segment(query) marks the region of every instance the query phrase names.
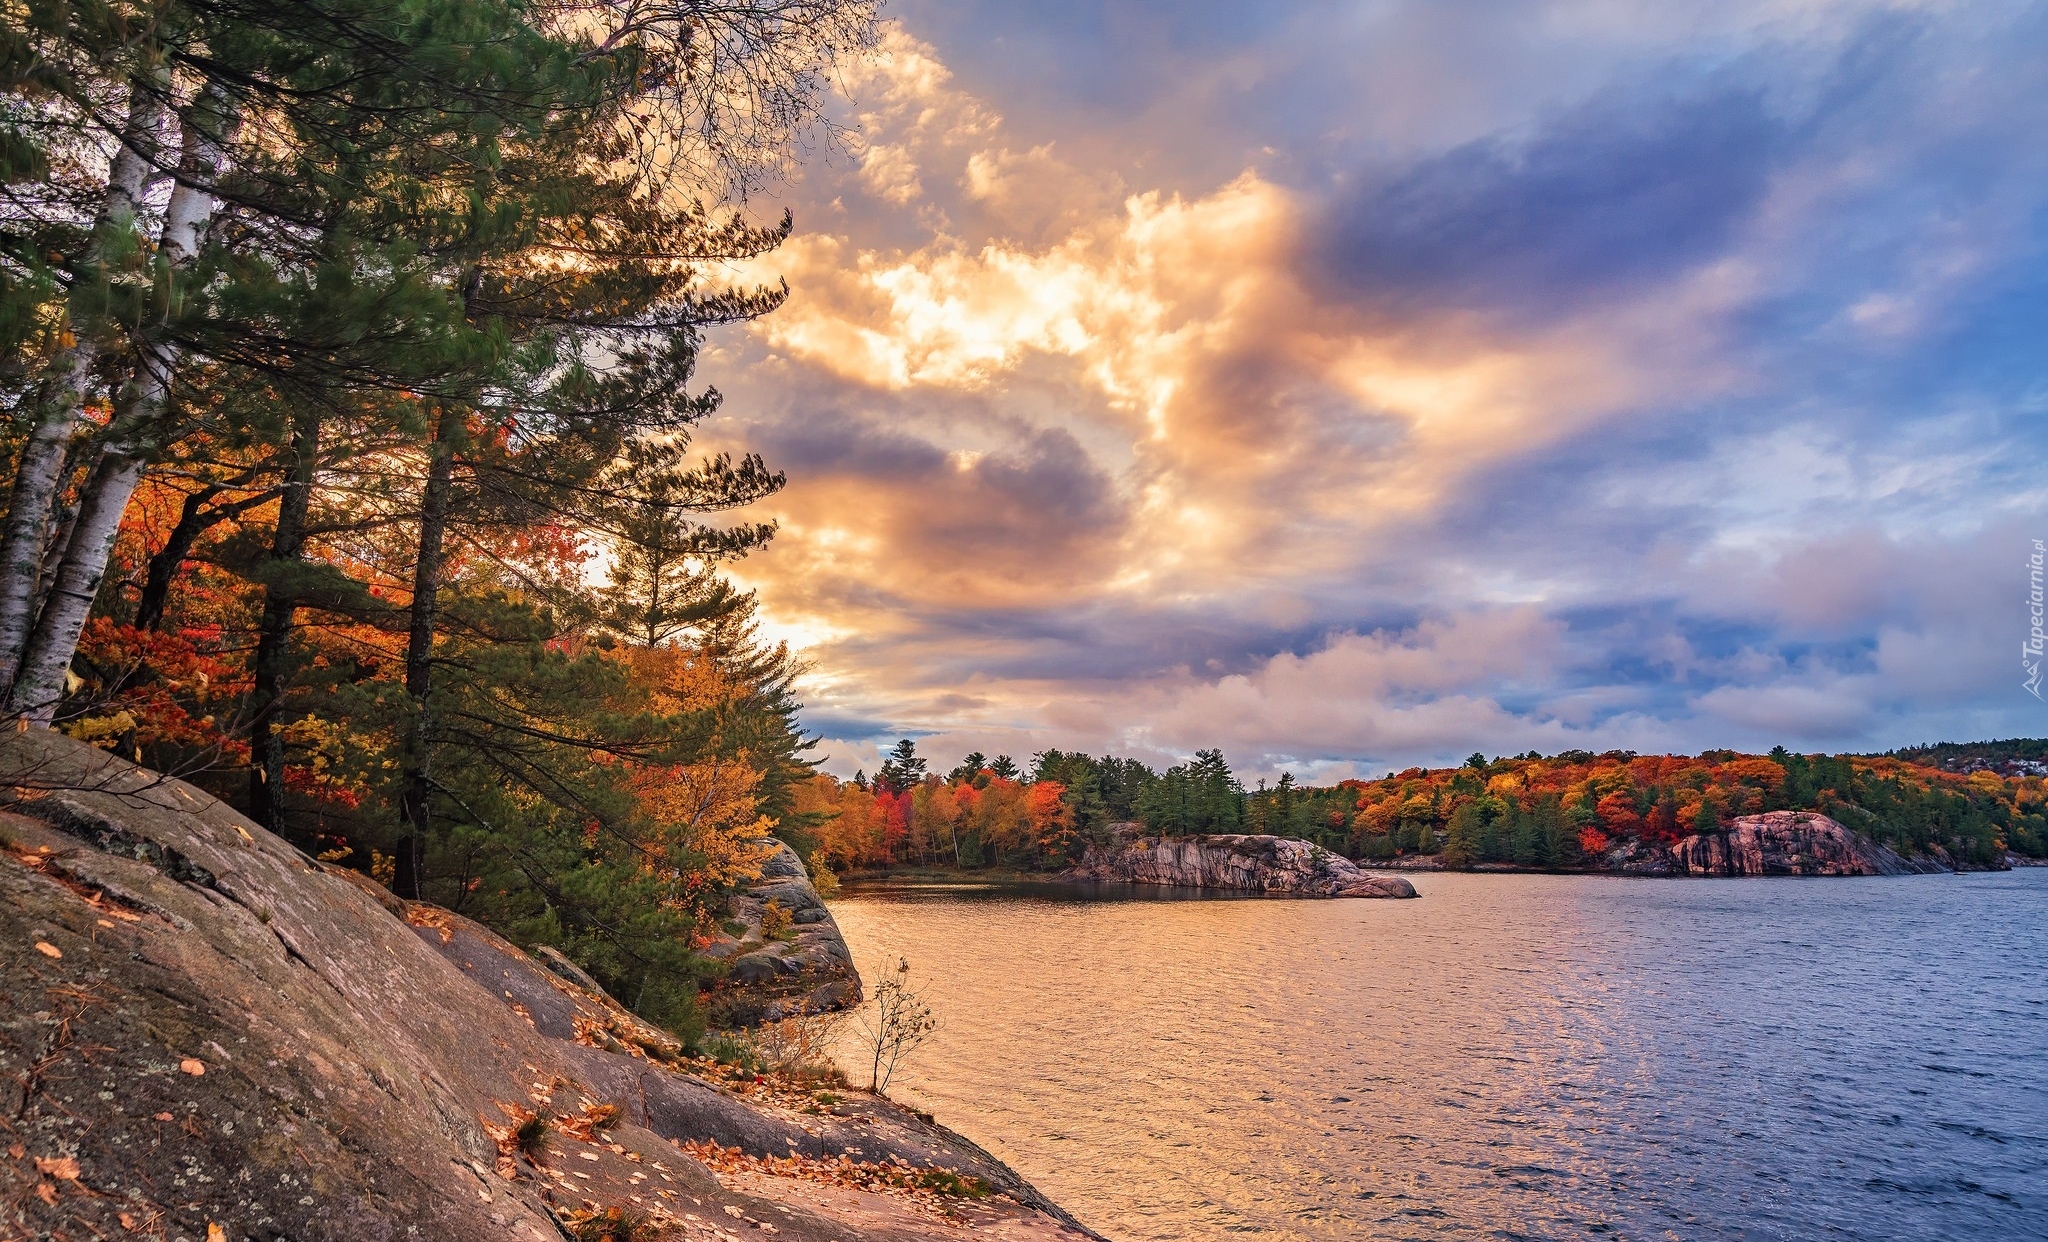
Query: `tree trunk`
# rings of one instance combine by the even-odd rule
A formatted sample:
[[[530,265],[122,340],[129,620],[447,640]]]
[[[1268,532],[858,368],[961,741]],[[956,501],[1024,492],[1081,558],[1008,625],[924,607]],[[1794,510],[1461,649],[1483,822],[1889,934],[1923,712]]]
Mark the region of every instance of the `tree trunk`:
[[[118,398],[101,460],[82,499],[65,552],[31,636],[9,702],[10,709],[34,723],[48,725],[54,717],[76,644],[102,581],[126,506],[143,475],[149,453],[165,439],[159,426],[179,357],[178,347],[162,340],[144,343],[134,376]],[[220,170],[224,145],[237,123],[237,108],[226,87],[210,82],[181,119],[183,143],[177,184],[167,205],[157,254],[174,278],[192,263],[218,201],[211,188]]]
[[[290,645],[299,602],[286,565],[302,559],[306,523],[319,448],[321,422],[318,407],[308,400],[295,411],[290,447],[290,468],[284,484],[271,552],[275,572],[267,587],[253,666],[253,713],[251,728],[250,816],[270,831],[289,840],[285,819],[285,753],[283,736],[276,724],[277,707],[288,685]]]
[[[4,525],[0,530],[0,703],[9,702],[41,597],[42,563],[49,546],[53,512],[63,487],[71,442],[82,427],[81,412],[99,357],[95,342],[89,338],[76,340],[54,363],[57,379],[46,394],[19,458]],[[153,79],[134,84],[120,143],[110,167],[106,194],[96,224],[87,266],[104,260],[111,244],[124,232],[131,232],[158,162],[159,130],[165,112],[161,90],[167,83]]]
[[[429,824],[431,782],[430,749],[432,658],[445,539],[452,499],[454,455],[465,425],[463,408],[451,403],[442,407],[437,424],[421,506],[421,519],[405,668],[405,689],[413,701],[403,754],[401,809],[405,826],[395,861],[394,891],[415,901],[420,898],[421,856]]]
[[[170,587],[184,561],[188,558],[199,535],[227,516],[218,510],[209,511],[205,507],[206,502],[219,494],[222,489],[219,485],[210,484],[186,496],[181,508],[179,518],[168,535],[164,546],[150,558],[135,617],[137,628],[152,631],[160,629],[167,606]]]
[[[77,644],[101,584],[129,497],[142,476],[146,463],[141,457],[108,455],[94,471],[94,486],[82,502],[63,561],[50,587],[12,692],[11,708],[32,723],[46,727],[53,722]]]

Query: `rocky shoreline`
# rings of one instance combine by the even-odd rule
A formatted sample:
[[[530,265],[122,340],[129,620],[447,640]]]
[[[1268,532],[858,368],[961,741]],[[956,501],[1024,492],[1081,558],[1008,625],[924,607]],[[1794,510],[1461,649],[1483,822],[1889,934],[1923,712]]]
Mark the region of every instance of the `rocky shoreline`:
[[[1522,867],[1506,863],[1483,863],[1469,869],[1476,871],[1556,871],[1650,877],[1723,878],[1887,876],[1950,874],[1962,869],[1944,852],[1906,857],[1818,812],[1777,811],[1734,818],[1716,832],[1690,834],[1668,844],[1629,839],[1613,846],[1587,865],[1568,868]],[[1440,855],[1413,855],[1359,863],[1364,868],[1427,871],[1446,869]],[[2005,869],[2028,862],[2008,856]]]
[[[0,1157],[0,1236],[332,1239],[556,1242],[628,1221],[678,1240],[770,1235],[796,1242],[891,1242],[984,1237],[1041,1241],[1092,1236],[1005,1165],[962,1137],[882,1098],[854,1090],[802,1091],[751,1075],[722,1077],[596,989],[567,960],[532,955],[448,910],[402,901],[364,877],[313,861],[206,794],[57,735],[35,731],[0,738],[0,786],[13,794],[0,818],[0,1077],[13,1086],[7,1150]]]
[[[797,1012],[827,1012],[851,1007],[862,1002],[862,984],[845,940],[794,848],[771,836],[757,842],[772,851],[763,864],[761,881],[731,899],[731,922],[701,950],[712,959],[729,963],[729,973],[707,996],[711,1017],[721,1027],[749,1026]]]
[[[1137,825],[1115,825],[1119,832],[1106,847],[1091,847],[1079,862],[1057,876],[1064,881],[1124,882],[1179,887],[1321,897],[1380,898],[1412,898],[1418,895],[1410,883],[1398,877],[1370,874],[1342,856],[1295,838],[1250,834],[1219,834],[1176,839],[1136,834]]]

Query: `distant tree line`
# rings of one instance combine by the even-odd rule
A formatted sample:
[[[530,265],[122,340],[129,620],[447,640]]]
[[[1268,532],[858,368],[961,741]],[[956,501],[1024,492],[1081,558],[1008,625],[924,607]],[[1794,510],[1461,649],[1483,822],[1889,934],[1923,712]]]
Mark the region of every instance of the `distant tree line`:
[[[1175,836],[1243,832],[1293,836],[1363,861],[1430,855],[1454,869],[1492,864],[1564,869],[1598,868],[1612,850],[1632,842],[1666,846],[1689,834],[1720,831],[1737,816],[1777,809],[1825,813],[1905,854],[1944,852],[1963,865],[1988,865],[2007,850],[2026,856],[2048,856],[2048,801],[2042,777],[1959,774],[1886,756],[1798,755],[1779,747],[1763,757],[1716,749],[1691,757],[1567,751],[1548,758],[1534,752],[1491,760],[1477,753],[1457,768],[1410,770],[1322,787],[1298,785],[1290,773],[1247,790],[1218,750],[1205,750],[1161,773],[1136,760],[1051,749],[1035,755],[1028,773],[1007,756],[969,755],[943,776],[929,773],[913,742],[904,739],[889,753],[872,781],[863,771],[847,783],[819,774],[800,788],[807,843],[828,866],[860,868],[909,864],[1059,869],[1111,837],[1111,824],[1134,821],[1145,833]]]

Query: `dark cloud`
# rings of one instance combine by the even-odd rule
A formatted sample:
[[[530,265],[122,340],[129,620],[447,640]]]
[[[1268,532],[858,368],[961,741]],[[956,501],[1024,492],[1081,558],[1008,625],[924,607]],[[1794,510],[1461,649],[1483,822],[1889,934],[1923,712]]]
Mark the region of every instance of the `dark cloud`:
[[[1637,292],[1644,281],[1662,281],[1722,253],[1738,226],[1755,212],[1786,146],[1787,127],[1770,113],[1759,90],[1737,87],[1689,100],[1657,102],[1630,95],[1601,99],[1542,126],[1531,139],[1491,138],[1466,145],[1337,199],[1320,225],[1310,263],[1354,298],[1388,309],[1423,304],[1552,314],[1611,291]]]
[[[836,739],[851,739],[866,740],[892,734],[892,722],[867,716],[838,714],[823,710],[807,709],[801,713],[802,731],[812,735]]]

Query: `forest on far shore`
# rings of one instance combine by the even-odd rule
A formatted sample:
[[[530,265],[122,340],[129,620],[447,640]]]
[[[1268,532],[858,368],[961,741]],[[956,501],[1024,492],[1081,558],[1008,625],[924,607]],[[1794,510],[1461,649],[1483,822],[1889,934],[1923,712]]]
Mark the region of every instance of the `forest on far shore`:
[[[1963,866],[1992,866],[2005,854],[2048,857],[2048,789],[2027,758],[2044,746],[2022,741],[1934,750],[1951,768],[1892,755],[1801,755],[1776,747],[1765,756],[1713,749],[1694,756],[1578,751],[1471,758],[1455,768],[1417,768],[1323,787],[1296,784],[1291,774],[1247,788],[1215,749],[1159,773],[1138,760],[1049,749],[1034,756],[1028,771],[1007,756],[971,754],[941,776],[904,739],[871,778],[863,771],[847,782],[821,773],[797,784],[787,835],[828,870],[866,870],[908,865],[1058,870],[1111,837],[1111,824],[1136,821],[1152,834],[1263,833],[1298,837],[1354,859],[1382,861],[1428,855],[1453,868],[1493,864],[1562,869],[1594,868],[1612,847],[1631,841],[1665,845],[1692,833],[1717,831],[1741,815],[1778,810],[1819,811],[1905,855],[1945,852]]]

